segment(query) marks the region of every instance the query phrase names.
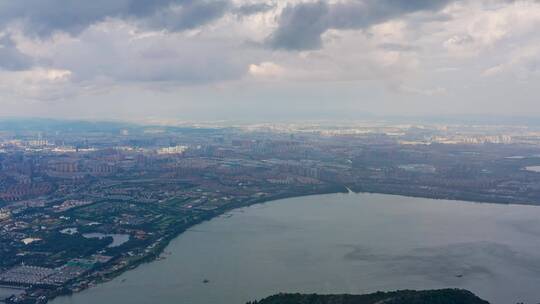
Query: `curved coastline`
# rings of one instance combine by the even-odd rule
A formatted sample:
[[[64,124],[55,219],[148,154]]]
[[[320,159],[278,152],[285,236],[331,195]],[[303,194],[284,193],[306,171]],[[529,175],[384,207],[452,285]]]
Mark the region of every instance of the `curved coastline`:
[[[64,289],[55,294],[50,300],[58,297],[75,295],[79,292],[86,289],[95,287],[96,285],[110,281],[128,271],[136,268],[140,265],[150,263],[158,259],[173,240],[188,230],[196,226],[213,219],[233,210],[244,208],[255,205],[269,203],[287,199],[322,195],[329,194],[363,194],[377,194],[399,196],[413,198],[419,198],[439,200],[444,200],[471,203],[479,203],[503,205],[520,205],[539,206],[531,203],[507,202],[498,199],[494,200],[470,200],[448,197],[437,195],[415,195],[399,193],[392,191],[357,191],[358,187],[342,185],[328,185],[330,186],[311,191],[292,193],[285,193],[268,198],[257,199],[247,202],[231,204],[224,207],[219,208],[207,213],[188,225],[179,227],[164,237],[156,246],[154,251],[143,258],[103,277],[93,280],[91,284],[74,292]]]
[[[75,295],[79,292],[84,290],[109,281],[117,277],[130,270],[132,270],[143,264],[151,263],[160,257],[170,242],[191,228],[213,219],[233,210],[239,209],[255,205],[278,201],[291,198],[306,197],[327,194],[349,193],[353,191],[342,185],[329,185],[331,186],[314,191],[302,193],[285,193],[268,198],[258,199],[244,203],[231,204],[214,210],[204,215],[188,225],[179,227],[173,231],[168,235],[163,237],[162,241],[157,245],[152,253],[118,270],[98,279],[94,279],[93,283],[80,289],[76,292],[72,292],[66,289],[59,290],[48,300],[52,300],[58,297]],[[107,265],[101,266],[106,267]]]

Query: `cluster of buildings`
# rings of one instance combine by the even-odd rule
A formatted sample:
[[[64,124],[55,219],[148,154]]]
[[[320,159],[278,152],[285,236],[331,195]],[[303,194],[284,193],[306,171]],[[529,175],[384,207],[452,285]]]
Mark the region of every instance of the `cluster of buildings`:
[[[7,270],[0,273],[0,284],[10,286],[33,287],[60,287],[88,272],[98,264],[103,264],[108,262],[112,258],[105,256],[96,256],[91,259],[75,259],[71,260],[61,267],[53,268],[25,265],[15,266]]]
[[[463,135],[455,130],[409,126],[342,128],[330,130],[313,126],[292,134],[276,126],[269,129],[257,128],[248,131],[214,130],[193,130],[186,132],[121,130],[117,132],[50,135],[47,139],[35,135],[1,133],[0,142],[0,284],[23,286],[31,293],[40,288],[44,290],[40,297],[60,287],[78,291],[82,282],[91,282],[97,277],[111,276],[158,254],[162,244],[191,225],[232,208],[283,197],[339,191],[349,188],[353,190],[488,201],[504,198],[518,201],[540,196],[540,181],[534,173],[519,169],[533,161],[528,157],[512,158],[507,156],[540,154],[536,146],[518,147],[515,135]],[[124,242],[116,244],[113,236],[126,236]],[[499,145],[496,150],[485,143]],[[503,170],[497,167],[500,160]]]

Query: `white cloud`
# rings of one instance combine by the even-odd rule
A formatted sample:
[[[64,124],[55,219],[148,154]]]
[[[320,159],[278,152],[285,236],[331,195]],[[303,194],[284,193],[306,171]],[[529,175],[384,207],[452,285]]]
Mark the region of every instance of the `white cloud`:
[[[5,72],[0,73],[0,86],[2,93],[1,100],[12,102],[23,101],[22,108],[27,101],[60,101],[76,94],[76,90],[70,86],[71,71],[55,69],[35,68],[30,70],[7,73]]]
[[[285,70],[284,68],[277,64],[272,62],[263,62],[259,64],[251,64],[249,67],[249,73],[254,76],[257,77],[262,77],[266,78],[268,77],[273,78],[281,76],[284,74]]]

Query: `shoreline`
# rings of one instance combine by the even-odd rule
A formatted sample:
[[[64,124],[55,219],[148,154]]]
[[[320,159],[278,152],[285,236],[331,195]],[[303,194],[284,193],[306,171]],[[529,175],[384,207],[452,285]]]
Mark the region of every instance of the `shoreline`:
[[[127,271],[132,270],[143,264],[148,264],[158,259],[173,240],[189,229],[193,227],[216,218],[233,210],[239,209],[256,205],[292,198],[313,196],[315,195],[334,194],[341,193],[345,194],[350,193],[345,186],[339,185],[330,185],[330,187],[316,190],[318,191],[307,192],[300,194],[289,194],[285,193],[275,196],[270,199],[257,199],[244,204],[240,203],[232,204],[226,207],[219,208],[200,218],[196,221],[184,227],[180,227],[169,235],[163,238],[161,242],[155,246],[155,250],[150,254],[133,263],[126,266],[114,272],[110,273],[106,276],[95,280],[94,283],[89,285],[74,292],[69,291],[64,289],[64,292],[56,293],[48,299],[49,302],[60,297],[68,297],[73,296],[84,290],[95,287],[99,284],[108,282],[118,277]]]
[[[413,198],[419,198],[437,200],[442,200],[469,203],[489,204],[511,206],[510,205],[539,207],[539,205],[530,203],[510,202],[503,202],[500,200],[467,200],[434,195],[414,195],[398,193],[391,191],[384,192],[378,191],[355,191],[356,186],[336,185],[329,185],[327,187],[313,191],[308,191],[301,193],[282,193],[271,198],[257,199],[244,203],[237,203],[224,207],[219,208],[207,213],[193,222],[187,225],[179,227],[164,237],[155,247],[152,253],[138,260],[104,276],[91,281],[92,283],[73,292],[63,287],[63,290],[53,294],[48,300],[49,302],[57,298],[76,296],[78,293],[96,286],[113,280],[128,271],[134,269],[143,264],[148,264],[156,260],[158,260],[170,243],[179,236],[193,227],[218,217],[231,211],[256,205],[268,203],[287,199],[340,193],[345,194],[373,194],[399,196]]]

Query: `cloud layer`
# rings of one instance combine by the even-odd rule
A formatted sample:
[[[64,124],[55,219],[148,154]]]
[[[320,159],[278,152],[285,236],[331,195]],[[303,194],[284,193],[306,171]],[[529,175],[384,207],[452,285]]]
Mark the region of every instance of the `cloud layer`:
[[[540,91],[537,84],[540,76],[540,39],[536,33],[540,23],[540,2],[532,0],[293,0],[275,1],[253,0],[102,0],[78,2],[55,0],[20,0],[0,2],[0,105],[5,115],[78,116],[77,109],[85,109],[88,115],[97,117],[135,115],[203,117],[212,113],[230,118],[296,115],[304,117],[349,115],[355,112],[398,115],[445,114],[477,114],[540,113],[535,97]]]
[[[0,69],[8,70],[12,71],[23,70],[29,68],[32,64],[32,58],[24,54],[18,50],[15,43],[12,38],[8,35],[0,36]]]
[[[57,0],[23,0],[19,1],[4,1],[0,6],[0,26],[6,26],[13,23],[20,23],[26,33],[44,36],[49,36],[56,32],[67,32],[73,34],[78,34],[92,24],[104,21],[109,18],[120,18],[141,23],[151,28],[164,28],[172,30],[183,30],[196,27],[211,21],[223,15],[228,5],[226,1],[164,0],[147,1],[139,0],[99,0],[78,2]]]
[[[357,1],[339,2],[331,4],[322,1],[302,3],[287,6],[281,14],[278,27],[268,40],[271,47],[295,50],[315,49],[322,47],[321,35],[329,29],[363,29],[408,14],[421,11],[430,11],[435,12],[446,6],[451,0],[367,0],[363,1]]]

